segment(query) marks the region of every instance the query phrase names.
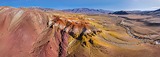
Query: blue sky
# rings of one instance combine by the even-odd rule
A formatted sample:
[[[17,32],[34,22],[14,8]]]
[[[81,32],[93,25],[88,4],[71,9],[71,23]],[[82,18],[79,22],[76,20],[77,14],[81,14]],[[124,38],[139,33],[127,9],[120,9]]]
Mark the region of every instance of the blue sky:
[[[48,8],[61,9],[65,9],[80,8],[92,8],[99,9],[114,10],[152,10],[159,9],[160,7],[160,0],[0,0],[0,6],[6,6],[21,7],[29,7],[34,6]]]

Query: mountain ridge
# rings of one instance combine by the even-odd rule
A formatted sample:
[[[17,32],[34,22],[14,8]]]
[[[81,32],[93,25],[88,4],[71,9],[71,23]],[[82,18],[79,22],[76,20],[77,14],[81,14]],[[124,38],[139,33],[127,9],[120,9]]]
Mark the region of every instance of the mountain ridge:
[[[114,11],[100,9],[96,9],[84,8],[75,8],[73,9],[65,9],[61,11],[64,11],[69,12],[76,13],[89,14],[107,14],[112,12]]]

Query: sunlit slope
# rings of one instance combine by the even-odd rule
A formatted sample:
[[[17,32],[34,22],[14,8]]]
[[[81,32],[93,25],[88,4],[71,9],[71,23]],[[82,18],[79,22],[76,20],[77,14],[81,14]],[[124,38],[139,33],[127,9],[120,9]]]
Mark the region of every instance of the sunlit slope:
[[[86,46],[84,48],[83,45],[78,43],[77,44],[73,44],[73,46],[73,47],[70,48],[68,52],[72,54],[73,55],[69,55],[68,57],[72,56],[72,57],[76,56],[74,57],[80,57],[84,56],[89,57],[99,57],[97,56],[106,57],[154,57],[152,56],[157,57],[159,56],[159,50],[158,52],[159,47],[158,46],[160,45],[155,45],[148,43],[146,43],[138,39],[136,39],[130,36],[124,28],[117,24],[118,22],[119,24],[120,20],[116,20],[109,18],[111,17],[101,16],[86,16],[90,19],[90,18],[94,20],[90,20],[88,22],[93,25],[97,28],[101,30],[103,32],[93,37],[88,37],[91,38],[93,41]],[[83,46],[74,46],[75,45],[77,45],[78,44]],[[81,50],[77,50],[77,48],[79,49]],[[70,52],[73,51],[72,53]],[[87,50],[89,51],[86,51]],[[91,55],[88,55],[89,54]],[[148,55],[145,55],[146,54]]]
[[[115,21],[110,18],[106,16],[90,16],[79,14],[69,13],[58,11],[44,11],[39,9],[21,8],[4,7],[0,7],[0,57],[159,57],[159,53],[158,49],[159,49],[158,45],[154,45],[149,43],[145,43],[137,39],[133,38],[128,34],[124,28],[116,24],[121,21],[119,20]],[[143,55],[146,54],[148,55]]]

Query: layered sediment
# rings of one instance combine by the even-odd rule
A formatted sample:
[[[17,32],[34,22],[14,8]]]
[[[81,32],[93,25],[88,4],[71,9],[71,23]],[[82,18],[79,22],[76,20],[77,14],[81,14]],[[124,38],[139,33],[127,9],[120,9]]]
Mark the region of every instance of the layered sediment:
[[[159,57],[160,55],[159,56],[160,51],[157,51],[160,49],[159,46],[159,39],[155,40],[156,45],[151,44],[147,42],[143,42],[137,38],[133,38],[136,36],[140,36],[132,32],[130,28],[125,26],[125,28],[123,24],[117,24],[119,17],[112,17],[111,19],[105,16],[93,16],[77,14],[58,11],[54,10],[54,11],[38,9],[36,8],[22,8],[4,7],[0,7],[0,57]],[[113,19],[116,18],[118,19]]]
[[[88,41],[83,39],[87,38],[85,37],[91,37],[98,33],[101,30],[98,30],[93,26],[87,22],[72,18],[72,19],[67,18],[59,16],[49,13],[39,10],[35,9],[29,10],[31,9],[23,8],[20,9],[8,7],[0,7],[0,29],[0,50],[1,52],[0,57],[54,57],[63,57],[67,56],[68,39],[71,38],[72,38],[82,41],[80,40],[85,40],[82,42]]]

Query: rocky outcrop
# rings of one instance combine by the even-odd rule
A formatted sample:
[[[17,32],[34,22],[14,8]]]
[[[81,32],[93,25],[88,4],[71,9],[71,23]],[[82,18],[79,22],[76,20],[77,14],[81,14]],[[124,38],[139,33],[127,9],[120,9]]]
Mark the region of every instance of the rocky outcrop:
[[[66,57],[67,55],[68,39],[71,38],[78,40],[80,40],[80,42],[84,43],[87,41],[93,42],[90,39],[90,38],[98,33],[102,32],[87,22],[85,21],[80,21],[82,20],[72,18],[72,19],[67,18],[55,15],[52,13],[45,12],[40,10],[34,9],[31,10],[26,8],[20,8],[20,9],[8,7],[0,7],[0,46],[0,57],[54,57]],[[85,40],[88,39],[90,40]]]
[[[113,14],[120,15],[125,15],[130,14],[125,11],[117,11],[115,12],[109,14]]]

